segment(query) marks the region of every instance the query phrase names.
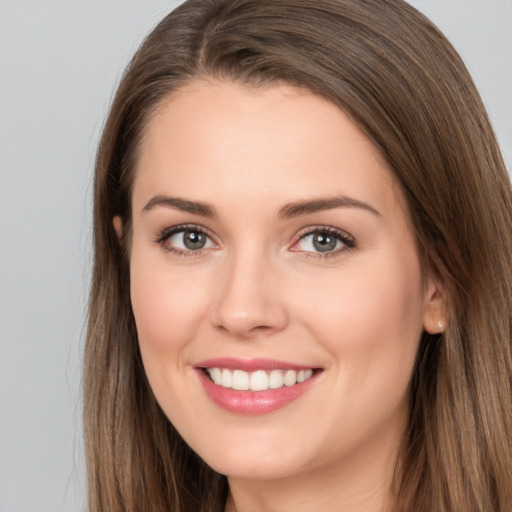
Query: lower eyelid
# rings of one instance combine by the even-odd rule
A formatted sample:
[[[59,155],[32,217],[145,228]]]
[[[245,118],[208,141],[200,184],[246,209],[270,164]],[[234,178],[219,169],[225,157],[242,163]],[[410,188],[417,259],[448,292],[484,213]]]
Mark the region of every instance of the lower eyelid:
[[[320,252],[306,251],[297,251],[300,253],[300,257],[310,259],[317,260],[326,260],[331,258],[335,258],[339,257],[351,249],[350,247],[346,247],[341,249],[324,253]]]

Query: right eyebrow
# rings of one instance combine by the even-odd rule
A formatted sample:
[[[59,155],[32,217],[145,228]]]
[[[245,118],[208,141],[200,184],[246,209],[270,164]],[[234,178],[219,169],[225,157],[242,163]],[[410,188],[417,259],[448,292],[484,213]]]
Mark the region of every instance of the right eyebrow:
[[[157,195],[150,200],[144,207],[142,210],[143,213],[147,212],[159,206],[180,210],[189,213],[206,217],[215,217],[216,215],[215,209],[211,204],[189,200],[175,196]]]
[[[278,218],[283,219],[298,217],[299,216],[326,210],[345,207],[356,208],[367,211],[378,217],[381,217],[381,213],[367,203],[356,199],[345,196],[333,196],[335,197],[319,198],[310,200],[300,201],[286,205],[278,212]]]

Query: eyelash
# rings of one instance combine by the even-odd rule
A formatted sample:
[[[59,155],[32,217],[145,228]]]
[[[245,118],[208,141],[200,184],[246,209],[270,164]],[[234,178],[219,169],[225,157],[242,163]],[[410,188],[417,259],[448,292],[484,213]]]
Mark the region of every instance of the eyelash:
[[[192,224],[186,224],[184,225],[179,225],[163,229],[156,238],[155,243],[159,244],[165,251],[180,257],[199,257],[204,251],[204,249],[192,250],[184,250],[166,245],[169,239],[174,235],[183,232],[190,231],[204,235],[210,240],[212,240],[212,238],[206,230],[200,226]]]
[[[304,257],[319,259],[326,259],[338,256],[343,252],[349,251],[355,248],[356,244],[354,238],[347,233],[339,229],[326,226],[312,226],[299,233],[297,241],[295,241],[292,247],[298,244],[309,236],[315,234],[321,233],[333,236],[344,245],[343,247],[330,251],[324,253],[312,251],[304,251],[296,250],[292,252],[302,252]],[[192,250],[184,250],[166,245],[171,236],[182,232],[191,231],[206,236],[209,240],[213,241],[212,237],[205,229],[198,225],[190,224],[185,224],[163,229],[158,235],[154,242],[161,246],[165,251],[180,257],[197,257],[203,254],[204,249]]]
[[[298,240],[292,245],[294,246],[304,240],[309,236],[315,234],[324,234],[332,236],[342,243],[343,247],[330,251],[324,253],[312,251],[302,251],[303,256],[308,258],[323,259],[327,259],[340,256],[340,254],[353,249],[356,248],[355,239],[347,233],[339,229],[332,227],[319,225],[321,226],[314,226],[306,228],[301,232],[299,233]],[[296,252],[301,252],[297,250]]]

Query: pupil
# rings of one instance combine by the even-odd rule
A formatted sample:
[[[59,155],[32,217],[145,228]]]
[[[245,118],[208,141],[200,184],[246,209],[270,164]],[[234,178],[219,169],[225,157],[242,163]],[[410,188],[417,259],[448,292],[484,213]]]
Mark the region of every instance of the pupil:
[[[314,236],[313,240],[313,244],[316,250],[320,252],[325,252],[334,250],[336,247],[337,239],[333,236],[329,234],[325,233],[319,233]]]
[[[186,231],[184,234],[184,244],[187,248],[192,250],[196,250],[200,249],[204,247],[206,242],[206,238],[204,234],[199,232],[193,231]]]

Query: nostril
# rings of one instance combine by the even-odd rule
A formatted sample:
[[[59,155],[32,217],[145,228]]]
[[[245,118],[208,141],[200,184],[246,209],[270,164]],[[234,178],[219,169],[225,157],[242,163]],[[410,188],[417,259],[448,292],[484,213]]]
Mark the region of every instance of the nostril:
[[[230,333],[238,337],[242,337],[243,338],[269,334],[270,333],[279,330],[269,325],[251,325],[250,323],[244,324],[240,322],[231,322],[229,323],[223,323],[216,325],[217,329]]]

